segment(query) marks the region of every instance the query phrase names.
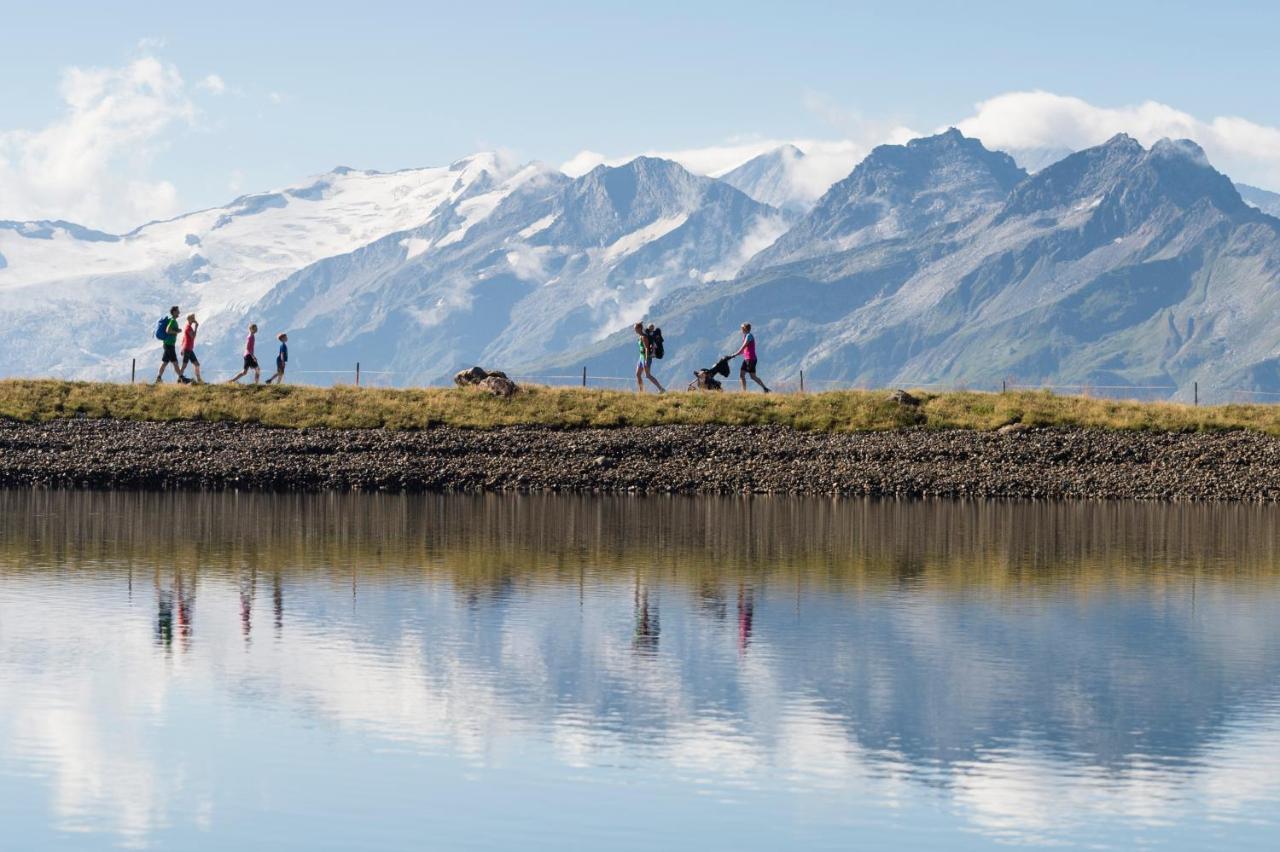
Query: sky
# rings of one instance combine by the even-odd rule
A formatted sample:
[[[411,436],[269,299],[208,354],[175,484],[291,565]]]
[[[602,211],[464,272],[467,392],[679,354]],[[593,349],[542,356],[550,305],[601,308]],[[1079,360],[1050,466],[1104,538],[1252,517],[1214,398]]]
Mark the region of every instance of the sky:
[[[1148,145],[1163,135],[1186,135],[1203,144],[1213,162],[1237,179],[1280,191],[1280,64],[1276,60],[1280,4],[1244,2],[971,3],[665,2],[350,2],[73,3],[21,4],[5,9],[0,67],[0,219],[61,218],[111,230],[291,184],[339,165],[382,170],[445,164],[479,150],[497,150],[519,161],[537,159],[574,171],[644,153],[671,153],[696,170],[713,174],[786,139],[816,152],[814,182],[838,179],[872,146],[956,125],[994,147],[1086,147],[1124,129]]]

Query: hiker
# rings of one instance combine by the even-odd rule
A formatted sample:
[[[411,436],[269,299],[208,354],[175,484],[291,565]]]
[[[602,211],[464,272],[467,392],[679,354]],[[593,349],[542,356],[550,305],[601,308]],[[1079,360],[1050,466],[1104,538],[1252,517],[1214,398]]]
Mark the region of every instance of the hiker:
[[[180,382],[187,383],[192,381],[185,376],[185,371],[189,363],[194,366],[196,383],[203,384],[200,363],[195,352],[195,342],[199,324],[194,314],[189,314],[186,319],[186,324],[182,331],[181,360],[181,365],[178,372]]]
[[[169,364],[173,364],[173,369],[178,381],[182,383],[182,375],[178,362],[176,347],[179,325],[177,321],[180,311],[178,305],[170,308],[168,316],[161,319],[157,326],[156,337],[162,341],[163,347],[162,362],[155,381],[158,384],[163,382],[164,371]]]
[[[287,333],[280,333],[277,337],[280,344],[276,361],[276,373],[266,380],[266,384],[271,384],[274,380],[283,385],[286,367],[288,359]]]
[[[236,383],[251,370],[254,372],[254,385],[258,384],[260,380],[260,368],[255,355],[255,349],[256,335],[258,328],[255,324],[250,324],[246,339],[243,360],[243,368],[236,376],[229,380],[229,383]]]
[[[764,393],[770,393],[769,389],[759,378],[756,373],[757,359],[756,343],[752,333],[750,323],[743,323],[740,328],[744,336],[740,349],[729,358],[743,356],[743,361],[740,367],[739,375],[743,392],[747,391],[747,374],[763,389]]]
[[[658,388],[659,392],[665,392],[665,388],[661,384],[651,373],[651,367],[654,349],[652,339],[641,321],[634,324],[634,330],[637,336],[639,355],[636,366],[636,375],[638,392],[644,393],[644,381],[646,377]]]

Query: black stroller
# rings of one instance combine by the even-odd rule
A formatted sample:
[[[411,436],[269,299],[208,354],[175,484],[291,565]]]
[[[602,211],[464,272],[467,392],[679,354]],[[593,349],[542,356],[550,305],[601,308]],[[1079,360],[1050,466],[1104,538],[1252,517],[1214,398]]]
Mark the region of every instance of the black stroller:
[[[722,384],[716,377],[717,375],[727,378],[730,374],[729,360],[731,356],[724,356],[711,368],[698,369],[694,372],[695,378],[687,387],[688,391],[699,390],[718,391],[722,390]]]

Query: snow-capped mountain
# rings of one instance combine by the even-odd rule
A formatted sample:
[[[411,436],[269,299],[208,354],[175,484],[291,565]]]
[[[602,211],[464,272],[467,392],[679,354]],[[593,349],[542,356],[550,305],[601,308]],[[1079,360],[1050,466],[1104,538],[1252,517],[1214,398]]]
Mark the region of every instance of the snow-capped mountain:
[[[671,292],[733,277],[747,260],[787,228],[779,211],[754,201],[728,185],[692,174],[669,160],[640,158],[620,167],[599,167],[574,181],[547,169],[504,194],[500,202],[461,236],[449,227],[449,205],[427,226],[388,236],[355,252],[323,260],[280,283],[254,310],[272,326],[287,325],[298,349],[339,367],[360,358],[386,366],[402,381],[437,382],[470,363],[512,366],[585,346],[645,316],[650,304]]]
[[[718,176],[720,180],[740,190],[753,199],[779,209],[788,214],[797,217],[808,211],[818,198],[798,173],[798,166],[805,157],[805,153],[795,145],[787,144],[761,154]]]
[[[867,383],[942,382],[990,386],[1009,376],[1029,381],[1189,387],[1192,380],[1224,387],[1280,389],[1280,329],[1270,319],[1280,307],[1280,221],[1248,206],[1193,142],[1164,140],[1148,150],[1123,134],[1027,177],[1011,160],[953,132],[876,151],[775,245],[755,258],[739,278],[714,288],[677,294],[652,311],[670,341],[662,372],[682,378],[736,344],[736,324],[753,321],[767,376],[790,376],[803,367],[809,376]],[[567,360],[597,368],[621,359],[628,341],[624,334]]]
[[[794,188],[799,149],[778,148],[716,179],[694,175],[667,159],[642,158],[573,178],[540,164],[515,165],[485,153],[442,167],[383,173],[339,169],[308,182],[113,236],[65,222],[0,222],[0,374],[122,378],[137,355],[144,380],[159,360],[153,324],[173,303],[202,317],[201,353],[212,379],[235,370],[245,324],[256,321],[264,341],[280,329],[290,331],[295,370],[350,370],[356,360],[394,384],[438,382],[471,363],[527,374],[627,375],[635,360],[630,324],[644,317],[665,327],[668,354],[658,373],[677,385],[735,345],[738,323],[754,322],[767,376],[807,375],[870,384],[942,382],[990,386],[1006,376],[1033,382],[1188,386],[1191,381],[1280,392],[1280,330],[1269,318],[1280,306],[1280,221],[1266,214],[1276,195],[1231,184],[1192,142],[1163,140],[1148,150],[1124,135],[1028,174],[1009,156],[953,131],[877,149],[797,218]],[[300,378],[322,384],[333,376],[317,372]]]
[[[381,173],[341,168],[307,183],[266,194],[244,196],[227,205],[144,226],[124,235],[111,235],[60,222],[0,222],[0,375],[122,376],[134,354],[153,362],[155,343],[147,331],[172,303],[202,318],[201,344],[236,347],[242,332],[237,320],[284,278],[326,257],[349,252],[388,234],[434,221],[443,206],[462,221],[492,207],[519,171],[490,154],[481,154],[444,167]]]

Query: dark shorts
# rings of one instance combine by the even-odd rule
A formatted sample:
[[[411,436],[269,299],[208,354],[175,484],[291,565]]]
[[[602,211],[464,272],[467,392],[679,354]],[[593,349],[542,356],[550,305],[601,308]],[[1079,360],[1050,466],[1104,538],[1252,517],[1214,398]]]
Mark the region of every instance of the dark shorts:
[[[258,369],[259,365],[255,356],[247,354],[244,356],[243,369]]]
[[[178,358],[175,345],[166,343],[163,346],[162,364],[173,363],[176,365],[178,362]]]
[[[193,364],[200,367],[200,363],[194,351],[195,350],[184,350],[182,353],[182,368],[185,369],[188,364]]]
[[[276,367],[277,371],[283,373],[286,368],[286,362],[283,358],[277,357],[276,362]]]
[[[741,373],[749,373],[755,376],[757,363],[756,359],[746,360],[744,359],[741,365],[740,370]]]

